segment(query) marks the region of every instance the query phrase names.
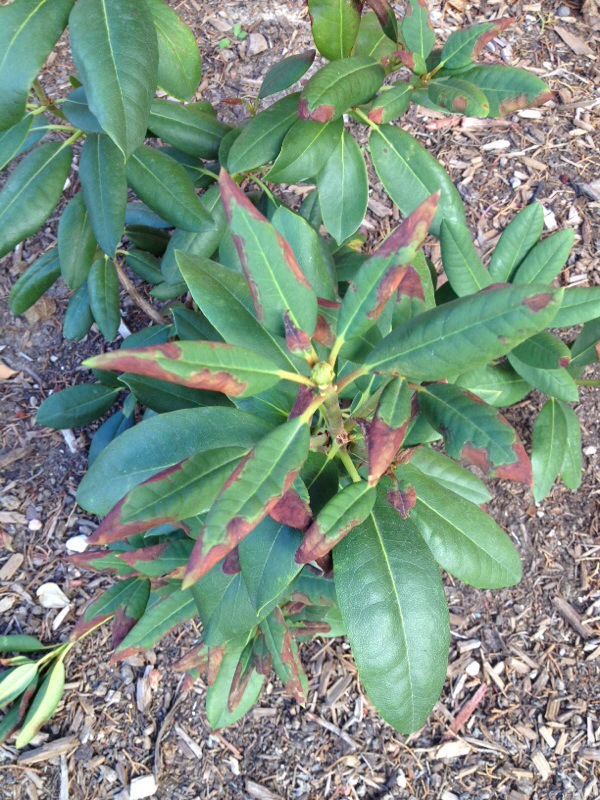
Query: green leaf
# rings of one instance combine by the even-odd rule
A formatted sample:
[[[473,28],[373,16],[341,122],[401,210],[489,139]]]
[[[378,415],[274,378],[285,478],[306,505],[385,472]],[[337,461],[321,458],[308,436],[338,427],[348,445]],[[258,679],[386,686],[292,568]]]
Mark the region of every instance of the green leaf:
[[[196,542],[184,580],[184,586],[189,586],[201,577],[259,524],[287,491],[298,474],[308,454],[310,434],[310,428],[300,416],[279,426],[261,440],[236,469],[229,479],[207,515],[204,526]]]
[[[561,403],[551,397],[542,408],[535,421],[533,428],[532,451],[531,457],[534,481],[533,486],[533,493],[535,501],[539,503],[550,493],[551,489],[563,466],[567,445],[568,427]]]
[[[327,64],[311,77],[302,90],[298,106],[298,114],[302,120],[311,120],[322,123],[338,119],[351,107],[369,102],[381,87],[385,73],[380,63],[372,58],[364,56],[352,56]]]
[[[51,395],[42,402],[36,418],[37,424],[56,429],[64,429],[84,426],[97,419],[108,411],[114,403],[119,390],[98,384],[81,384],[73,386]]]
[[[227,478],[235,467],[247,453],[249,448],[230,446],[196,454],[167,470],[163,478],[136,486],[126,495],[121,509],[120,520],[125,523],[139,520],[170,519],[176,521],[181,520],[207,512],[217,496]]]
[[[161,283],[164,279],[161,269],[161,260],[149,253],[145,252],[136,248],[132,248],[127,251],[126,261],[131,270],[137,275],[147,282],[155,285]]]
[[[94,114],[90,111],[84,87],[78,87],[69,94],[61,107],[61,109],[67,121],[77,128],[89,134],[104,134],[103,129]],[[120,153],[119,158],[123,165],[123,158]]]
[[[565,367],[570,363],[570,353],[566,345],[559,339],[548,332],[543,331],[521,343],[508,354],[508,360],[518,374],[536,388],[546,394],[564,400],[576,402],[578,398],[578,388],[573,379]]]
[[[146,609],[150,595],[151,585],[150,580],[137,580],[131,590],[119,605],[115,612],[112,633],[113,646],[118,646],[142,617]],[[142,553],[138,550],[123,554],[122,558],[136,569],[137,565],[142,559]],[[166,545],[159,544],[153,548],[145,548],[146,551],[166,547]],[[125,555],[131,555],[130,560],[126,560]],[[132,559],[136,556],[136,562]]]
[[[502,362],[498,364],[488,364],[463,373],[454,380],[456,384],[466,389],[494,407],[505,407],[517,403],[530,393],[531,389],[529,383],[521,378],[508,362]]]
[[[2,170],[12,159],[16,157],[20,149],[26,140],[34,118],[30,115],[26,115],[20,122],[0,133],[0,170]]]
[[[160,542],[160,543],[139,549],[129,550],[119,554],[118,558],[123,562],[130,565],[136,572],[152,578],[164,576],[172,577],[174,573],[181,574],[190,556],[194,541],[186,538]]]
[[[214,115],[201,110],[195,105],[181,105],[172,101],[156,99],[152,101],[148,126],[149,130],[184,153],[204,159],[215,159],[218,154],[220,144],[224,136],[229,130],[228,126],[218,121]]]
[[[181,101],[188,101],[192,99],[199,85],[202,74],[201,58],[193,32],[163,0],[146,0],[155,27],[158,44],[158,74],[157,83],[167,94]]]
[[[414,88],[411,84],[405,81],[397,81],[375,98],[370,103],[365,110],[369,119],[373,122],[379,125],[391,122],[396,119],[402,116],[408,108]]]
[[[71,165],[72,149],[59,141],[41,145],[26,157],[9,176],[0,194],[0,258],[12,250],[15,245],[38,230],[49,217],[60,198]]]
[[[67,307],[63,323],[63,336],[68,340],[78,341],[84,338],[89,331],[94,321],[89,298],[89,294],[87,282],[79,288],[71,298]]]
[[[146,419],[114,440],[98,457],[91,468],[84,476],[79,486],[77,498],[80,505],[87,510],[98,515],[106,515],[115,504],[132,488],[148,478],[197,453],[230,446],[251,447],[270,430],[270,425],[259,419],[236,409],[213,407],[177,411]]]
[[[127,181],[136,194],[151,208],[178,228],[194,232],[201,232],[211,218],[209,214],[199,201],[191,180],[183,167],[174,160],[153,148],[141,146],[130,156],[126,170]]]
[[[23,634],[12,634],[10,635],[0,635],[0,653],[31,652],[37,651],[45,649],[45,646],[34,636]]]
[[[90,109],[104,130],[116,144],[126,160],[143,142],[146,134],[151,103],[157,83],[159,55],[154,21],[145,2],[139,2],[133,5],[127,0],[79,0],[70,16],[69,30],[73,59],[86,93]]]
[[[571,351],[571,361],[570,366],[580,368],[600,361],[600,347],[598,343],[600,342],[600,318],[589,321],[584,325],[573,345]]]
[[[571,251],[574,240],[574,229],[567,229],[552,234],[533,246],[527,255],[521,262],[512,278],[513,284],[539,283],[551,283],[561,271],[566,263]]]
[[[466,225],[463,203],[448,174],[432,155],[412,136],[399,128],[389,125],[384,125],[372,131],[370,139],[370,149],[377,174],[389,196],[405,216],[411,213],[419,204],[436,191],[441,190],[441,196],[436,217],[430,229],[433,234],[438,237],[442,218],[461,225]]]
[[[362,223],[366,212],[368,200],[368,182],[366,166],[361,150],[353,136],[343,130],[336,146],[317,175],[319,202],[326,230],[340,244],[354,234]]]
[[[266,644],[271,656],[273,669],[287,690],[298,703],[304,706],[306,702],[308,691],[308,680],[301,663],[297,644],[288,627],[279,608],[276,608],[261,624],[261,630],[265,638]]]
[[[273,215],[271,222],[291,247],[293,253],[303,273],[315,291],[318,297],[333,301],[335,297],[334,271],[331,267],[331,262],[325,259],[317,231],[302,217],[284,206],[280,206]]]
[[[60,264],[57,247],[53,247],[34,261],[18,279],[12,287],[9,297],[9,306],[13,314],[17,315],[23,313],[35,303],[56,281],[60,276]]]
[[[546,84],[530,72],[523,69],[502,65],[481,65],[460,73],[461,79],[473,84],[483,92],[490,106],[489,117],[498,117],[512,114],[520,109],[541,106],[553,97]]]
[[[516,215],[502,233],[492,255],[489,266],[489,275],[493,282],[505,282],[511,280],[515,274],[516,270],[538,240],[543,230],[543,206],[537,201],[525,207]]]
[[[383,718],[398,731],[405,733],[413,732],[423,724],[438,698],[445,679],[449,634],[448,610],[439,571],[428,549],[409,520],[402,520],[386,502],[384,493],[380,489],[372,514],[334,548],[334,567],[337,598],[361,680],[369,697]]]
[[[62,276],[69,288],[75,291],[86,281],[96,250],[96,244],[85,205],[83,196],[80,191],[70,200],[59,221],[58,232],[58,249]]]
[[[247,536],[239,543],[239,560],[242,577],[247,589],[252,604],[259,619],[272,608],[272,604],[278,602],[303,567],[294,560],[295,553],[301,541],[301,533],[287,526],[282,525],[267,517]]]
[[[486,45],[499,35],[513,20],[509,18],[502,18],[489,23],[475,25],[460,29],[450,34],[441,52],[438,67],[450,70],[460,70],[468,67],[476,61]]]
[[[314,42],[321,55],[331,61],[349,56],[357,37],[360,25],[362,4],[357,0],[308,0],[308,6]]]
[[[5,130],[17,124],[25,113],[25,109],[30,87],[63,31],[75,0],[18,0],[0,9],[0,130]]]
[[[426,312],[394,329],[366,358],[365,366],[375,371],[392,371],[420,380],[436,380],[479,367],[505,354],[522,341],[550,325],[560,305],[562,291],[543,287],[514,287],[510,286],[486,291],[450,302]]]
[[[200,159],[182,152],[173,147],[163,146],[159,148],[161,152],[173,159],[183,166],[186,172],[191,179],[196,189],[204,189],[215,183],[216,178],[209,174],[207,174],[209,170],[213,170],[219,167],[216,162],[206,163]],[[233,129],[222,138],[219,150],[220,157],[222,158],[224,146],[229,138],[229,137],[239,135],[240,129]]]
[[[582,468],[581,429],[578,417],[574,410],[568,405],[562,401],[558,401],[558,405],[562,411],[566,424],[566,437],[563,462],[560,471],[561,480],[568,488],[575,491],[580,487],[582,479]]]
[[[223,572],[222,567],[224,562],[220,562],[189,589],[195,599],[203,628],[203,641],[210,647],[221,645],[253,629],[273,608],[267,608],[260,616],[253,605],[245,582],[241,573],[227,574]]]
[[[419,407],[431,425],[444,436],[446,452],[454,459],[463,459],[478,466],[488,475],[531,484],[531,466],[527,455],[513,428],[499,412],[475,396],[455,385],[439,383],[424,387],[418,394]]]
[[[192,618],[196,613],[196,604],[190,592],[184,590],[174,589],[163,598],[159,597],[149,604],[141,618],[116,648],[116,653],[122,653],[130,648],[147,650],[153,647],[171,630],[178,625]]]
[[[196,340],[201,339],[221,342],[222,338],[211,324],[206,317],[199,313],[183,307],[176,306],[171,308],[171,312],[173,317],[173,322],[178,338],[185,340]]]
[[[23,693],[35,677],[37,673],[37,664],[34,663],[20,665],[4,673],[0,677],[0,708],[3,708]]]
[[[311,509],[314,515],[318,514],[327,502],[336,495],[339,489],[339,475],[337,466],[332,459],[328,459],[324,453],[310,451],[307,459],[301,470],[300,476],[309,493]]]
[[[453,289],[459,297],[472,294],[490,285],[492,281],[477,254],[473,245],[469,231],[466,225],[448,220],[442,220],[440,231],[440,242],[442,259],[444,270]]]
[[[281,151],[268,174],[268,180],[278,183],[298,183],[312,178],[318,174],[334,151],[337,143],[343,131],[343,120],[338,120],[325,124],[321,122],[305,121],[300,119],[293,124],[283,140]]]
[[[309,69],[314,61],[316,52],[313,48],[304,52],[287,57],[276,63],[268,70],[262,83],[259,91],[258,98],[261,99],[285,90],[298,81]]]
[[[514,585],[520,581],[522,572],[519,554],[509,537],[494,521],[490,516],[457,494],[445,488],[428,476],[406,464],[395,472],[400,481],[406,481],[416,494],[415,503],[409,512],[411,521],[427,544],[438,564],[445,570],[462,581],[478,588],[499,588]]]
[[[326,503],[311,526],[306,533],[296,556],[296,561],[301,565],[323,557],[354,528],[361,523],[371,514],[376,498],[376,490],[364,480],[348,485]]]
[[[396,457],[406,435],[412,408],[412,394],[405,380],[400,378],[394,378],[383,389],[367,434],[367,445],[369,472],[368,479],[371,486],[375,485],[390,466]]]
[[[362,335],[374,324],[388,301],[404,280],[411,280],[415,271],[409,266],[425,238],[436,212],[439,194],[435,194],[428,198],[406,219],[395,230],[362,265],[346,292],[339,313],[337,329],[337,338],[334,352],[338,352],[343,343]]]
[[[471,117],[486,118],[491,110],[485,94],[476,86],[461,77],[449,76],[434,79],[428,84],[427,93],[433,103],[449,111]]]
[[[79,177],[91,228],[99,245],[106,255],[112,258],[123,234],[127,200],[127,184],[124,165],[121,153],[109,136],[91,134],[86,137],[81,153],[79,168]]]
[[[222,392],[230,396],[250,396],[266,390],[281,380],[280,370],[273,362],[252,350],[220,342],[184,341],[107,353],[87,360],[83,365],[96,369],[109,369],[129,372],[178,384],[191,388]]]
[[[43,683],[37,691],[15,742],[15,747],[19,749],[26,746],[40,729],[53,715],[61,699],[65,682],[65,669],[63,659],[57,659],[49,670]]]
[[[175,384],[162,380],[125,373],[119,377],[119,382],[127,386],[131,391],[139,403],[161,414],[172,411],[189,408],[212,406],[232,406],[231,402],[220,392],[204,391]]]
[[[358,56],[366,56],[374,58],[380,61],[390,57],[397,49],[396,39],[392,40],[384,31],[377,16],[374,12],[368,12],[361,17],[359,30],[353,50],[351,55]]]
[[[220,179],[222,198],[230,228],[251,292],[258,320],[274,334],[285,335],[284,314],[288,314],[295,327],[311,336],[316,326],[317,314],[317,297],[300,268],[289,246],[273,226],[260,214],[226,173],[222,170]]]
[[[411,466],[419,470],[444,488],[454,492],[474,504],[482,505],[492,500],[491,495],[483,482],[474,474],[437,450],[425,446],[417,449],[413,454],[410,462]]]
[[[212,729],[217,729],[231,725],[243,717],[257,701],[265,676],[258,673],[251,667],[247,677],[247,683],[240,689],[241,697],[236,697],[234,708],[230,709],[230,698],[236,686],[236,672],[248,637],[244,636],[240,640],[229,644],[214,683],[208,688],[206,700],[206,711],[208,723]]]
[[[90,309],[101,332],[107,340],[112,341],[116,338],[120,322],[119,295],[119,282],[117,272],[113,263],[104,257],[95,260],[90,269],[87,280],[87,284],[89,296]]]
[[[149,581],[134,577],[117,582],[104,591],[94,600],[85,609],[77,624],[79,626],[82,622],[87,628],[90,624],[96,624],[101,618],[110,618],[135,590],[140,583],[149,586]]]
[[[590,287],[571,287],[565,289],[561,306],[554,321],[555,327],[568,327],[589,322],[600,317],[600,286],[594,286]]]
[[[273,161],[279,153],[282,142],[288,131],[297,120],[299,93],[294,93],[279,100],[266,109],[250,119],[244,127],[241,133],[232,145],[227,158],[227,168],[232,174],[251,170]]]
[[[429,55],[435,41],[435,34],[433,30],[429,16],[429,12],[425,0],[409,0],[403,20],[400,27],[402,38],[408,50],[425,58]]]

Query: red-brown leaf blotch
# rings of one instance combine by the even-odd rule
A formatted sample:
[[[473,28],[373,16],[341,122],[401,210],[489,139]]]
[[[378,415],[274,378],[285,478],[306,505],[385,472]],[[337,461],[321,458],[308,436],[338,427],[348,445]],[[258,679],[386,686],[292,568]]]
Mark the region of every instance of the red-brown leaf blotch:
[[[370,426],[367,441],[369,468],[368,482],[370,486],[375,486],[394,460],[404,440],[408,425],[408,421],[399,428],[393,429],[379,418],[375,416]]]
[[[304,531],[311,525],[312,517],[310,506],[298,494],[294,489],[289,489],[283,497],[276,504],[269,513],[272,519],[279,523],[299,530]]]
[[[399,487],[389,489],[386,496],[387,500],[398,512],[402,519],[408,519],[410,510],[415,506],[417,498],[416,492],[414,488],[411,486],[404,490],[400,489]]]

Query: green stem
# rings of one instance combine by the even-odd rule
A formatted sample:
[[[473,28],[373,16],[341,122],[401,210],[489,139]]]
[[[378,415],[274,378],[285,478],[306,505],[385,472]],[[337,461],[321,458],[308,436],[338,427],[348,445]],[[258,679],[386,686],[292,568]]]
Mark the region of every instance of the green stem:
[[[316,384],[309,378],[298,373],[294,373],[283,370],[279,370],[277,373],[282,380],[286,380],[302,384],[313,388],[317,388]]]
[[[262,189],[272,202],[276,205],[279,203],[269,188],[258,176],[254,174],[250,174],[248,177]]]
[[[75,130],[72,136],[67,139],[62,143],[62,147],[61,149],[72,144],[84,135],[84,132],[81,130]]]
[[[337,440],[340,435],[344,433],[344,422],[339,402],[339,398],[335,393],[327,396],[324,402],[324,412],[326,417],[327,425],[330,435],[333,440]]]
[[[358,378],[368,373],[369,369],[363,366],[350,373],[336,383],[338,393],[342,391],[347,385],[351,383]]]
[[[359,482],[362,480],[352,460],[350,455],[347,450],[341,449],[338,454],[339,459],[341,460],[345,467],[353,482]]]
[[[55,125],[49,124],[51,125],[44,126],[36,129],[39,130],[48,130],[46,131],[54,130],[74,132],[75,134],[79,130],[70,125]]]
[[[379,126],[371,120],[368,117],[362,110],[358,108],[354,108],[353,110],[356,115],[366,124],[373,129],[378,131]]]

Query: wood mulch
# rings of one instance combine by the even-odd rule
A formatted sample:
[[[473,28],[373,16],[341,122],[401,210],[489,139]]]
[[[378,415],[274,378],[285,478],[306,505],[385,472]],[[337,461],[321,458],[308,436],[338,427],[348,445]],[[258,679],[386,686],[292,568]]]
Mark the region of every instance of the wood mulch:
[[[484,593],[445,578],[451,613],[452,641],[446,687],[427,724],[411,737],[400,736],[380,720],[361,689],[347,643],[315,641],[301,651],[311,681],[307,708],[299,708],[272,679],[251,714],[229,730],[210,732],[203,712],[205,686],[199,681],[187,695],[179,691],[180,678],[168,668],[199,636],[193,623],[170,635],[156,650],[111,666],[108,634],[96,633],[68,660],[68,687],[58,712],[30,748],[18,754],[10,745],[0,747],[0,799],[123,800],[150,792],[159,800],[214,798],[298,799],[377,798],[389,800],[594,800],[600,796],[600,577],[599,496],[600,400],[586,388],[575,408],[582,423],[585,472],[581,491],[572,494],[559,485],[539,507],[525,488],[496,482],[490,511],[521,549],[525,576],[518,588]],[[535,195],[545,206],[547,230],[572,226],[577,237],[574,253],[559,279],[563,285],[599,285],[600,159],[596,132],[599,112],[597,2],[580,2],[450,2],[430,3],[441,38],[461,24],[509,14],[519,20],[484,56],[531,68],[559,93],[554,108],[523,111],[504,121],[472,121],[410,111],[407,127],[446,165],[466,202],[473,233],[483,253],[489,252],[506,221]],[[9,288],[23,268],[55,240],[57,216],[6,260],[0,275],[1,318],[0,369],[0,632],[32,632],[50,643],[66,638],[85,600],[111,583],[109,578],[81,573],[64,562],[66,539],[96,526],[75,504],[75,488],[85,468],[89,431],[58,432],[35,428],[35,411],[44,397],[79,380],[79,363],[103,344],[96,332],[77,345],[61,342],[61,321],[67,293],[56,288],[23,318],[14,319],[5,308]],[[305,9],[299,0],[260,2],[178,0],[172,3],[194,28],[204,53],[202,96],[217,103],[222,119],[241,118],[244,109],[220,102],[224,97],[253,96],[271,61],[310,46]],[[396,223],[397,213],[382,192],[372,191],[365,228],[371,240],[379,239]],[[64,91],[70,63],[63,43],[42,78],[49,92]],[[69,600],[67,611],[42,609],[35,591],[49,580],[59,585]],[[535,395],[509,412],[527,444],[540,398]],[[130,297],[122,295],[123,318],[132,330],[143,324],[143,316]],[[232,35],[234,22],[250,34],[243,42]],[[232,44],[220,51],[217,44],[226,37]]]

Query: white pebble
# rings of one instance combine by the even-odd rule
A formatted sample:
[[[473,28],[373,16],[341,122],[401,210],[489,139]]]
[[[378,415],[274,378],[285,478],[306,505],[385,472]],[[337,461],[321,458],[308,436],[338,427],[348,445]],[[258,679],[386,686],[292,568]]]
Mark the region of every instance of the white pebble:
[[[32,519],[28,524],[28,529],[33,532],[36,532],[41,530],[43,526],[41,520],[37,519]]]
[[[152,774],[146,774],[148,775],[139,776],[132,779],[129,790],[130,800],[142,800],[155,794],[156,794],[158,787],[155,776]]]

